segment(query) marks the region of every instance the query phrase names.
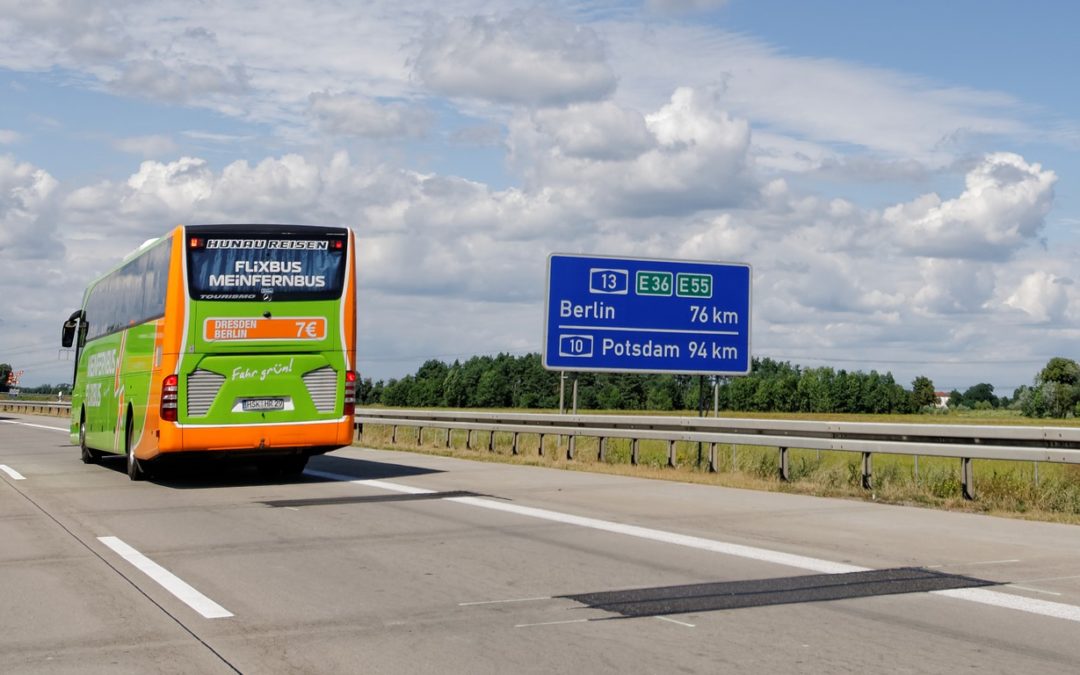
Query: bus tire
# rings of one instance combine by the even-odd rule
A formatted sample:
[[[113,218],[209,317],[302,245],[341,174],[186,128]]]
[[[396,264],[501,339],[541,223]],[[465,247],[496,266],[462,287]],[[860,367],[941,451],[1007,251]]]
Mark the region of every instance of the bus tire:
[[[81,461],[85,464],[95,464],[99,462],[101,455],[98,451],[92,449],[87,445],[86,436],[86,429],[85,410],[83,410],[80,417],[79,430],[79,443],[81,454]]]
[[[125,446],[127,458],[127,472],[131,481],[141,481],[147,479],[147,473],[144,469],[143,462],[137,459],[134,452],[133,441],[134,425],[130,413],[127,417],[125,435]]]

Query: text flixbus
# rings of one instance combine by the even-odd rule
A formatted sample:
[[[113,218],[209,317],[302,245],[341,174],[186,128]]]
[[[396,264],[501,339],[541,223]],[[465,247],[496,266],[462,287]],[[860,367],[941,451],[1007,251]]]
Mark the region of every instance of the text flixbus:
[[[63,346],[76,348],[71,425],[72,440],[80,445],[83,462],[94,463],[105,453],[126,455],[129,477],[141,480],[162,456],[187,453],[246,456],[271,473],[298,474],[310,456],[351,444],[356,382],[355,238],[347,228],[274,225],[180,225],[162,238],[149,242],[87,288],[82,305],[64,324]]]

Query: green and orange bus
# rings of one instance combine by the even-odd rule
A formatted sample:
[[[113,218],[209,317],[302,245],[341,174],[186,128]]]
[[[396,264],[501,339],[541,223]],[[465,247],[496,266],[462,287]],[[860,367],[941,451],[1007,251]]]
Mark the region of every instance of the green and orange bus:
[[[128,474],[133,481],[145,478],[165,456],[218,455],[247,457],[275,476],[302,473],[308,458],[352,443],[356,382],[356,320],[355,237],[348,228],[284,225],[180,225],[161,238],[148,242],[87,288],[82,305],[63,325],[62,343],[77,350],[72,396],[71,439],[80,446],[82,461],[93,464],[106,454],[126,455]]]

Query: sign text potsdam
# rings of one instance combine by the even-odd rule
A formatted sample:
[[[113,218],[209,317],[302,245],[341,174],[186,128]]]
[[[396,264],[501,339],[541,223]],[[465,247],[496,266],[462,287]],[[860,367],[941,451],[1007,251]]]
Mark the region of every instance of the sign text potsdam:
[[[743,264],[580,256],[554,253],[549,256],[543,360],[547,369],[579,371],[652,372],[716,375],[740,375],[750,373],[750,340],[751,268]]]

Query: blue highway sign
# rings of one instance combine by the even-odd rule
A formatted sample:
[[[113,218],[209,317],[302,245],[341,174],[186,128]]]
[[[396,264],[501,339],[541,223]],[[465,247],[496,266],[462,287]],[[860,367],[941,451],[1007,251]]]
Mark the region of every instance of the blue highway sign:
[[[749,373],[751,365],[750,344],[751,266],[742,264],[551,254],[549,258],[543,351],[543,365],[551,370],[673,373],[717,375],[740,375]]]

